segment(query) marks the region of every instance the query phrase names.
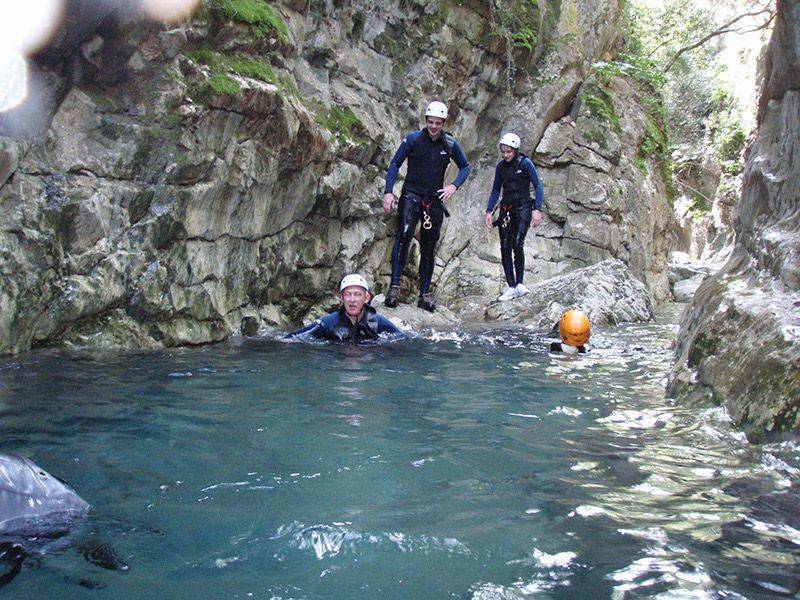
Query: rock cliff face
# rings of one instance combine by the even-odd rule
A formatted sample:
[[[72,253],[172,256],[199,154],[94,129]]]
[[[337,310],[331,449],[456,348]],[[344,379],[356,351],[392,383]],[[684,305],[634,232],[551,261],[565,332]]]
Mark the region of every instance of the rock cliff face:
[[[735,420],[756,437],[766,431],[797,430],[800,425],[800,3],[779,1],[777,19],[768,51],[766,75],[759,107],[757,136],[747,156],[743,189],[736,225],[736,243],[732,256],[721,271],[702,284],[684,315],[676,353],[676,364],[670,379],[669,392],[674,396],[691,401],[712,401],[725,404]]]
[[[267,6],[258,18],[228,10],[232,3],[208,2],[188,25],[170,28],[142,22],[124,3],[72,0],[63,32],[36,61],[41,93],[24,107],[0,119],[6,137],[0,137],[0,354],[58,341],[103,345],[146,346],[190,344],[221,340],[242,326],[282,326],[330,306],[338,277],[346,271],[364,271],[380,291],[387,285],[394,218],[382,216],[380,201],[386,164],[406,132],[419,127],[421,109],[432,96],[446,99],[452,111],[448,126],[458,137],[475,171],[453,201],[438,252],[434,281],[440,301],[458,311],[494,295],[503,287],[496,234],[479,229],[497,155],[495,141],[503,130],[516,130],[535,155],[546,190],[545,223],[528,241],[530,282],[611,258],[621,259],[658,300],[667,295],[666,256],[673,219],[653,157],[641,152],[650,129],[640,90],[621,77],[599,75],[594,63],[613,56],[619,8],[616,2],[561,0],[519,3],[527,12],[498,14],[488,2],[312,2],[292,0]],[[513,17],[530,23],[522,45],[512,43]],[[413,294],[416,255],[413,251],[403,289]]]

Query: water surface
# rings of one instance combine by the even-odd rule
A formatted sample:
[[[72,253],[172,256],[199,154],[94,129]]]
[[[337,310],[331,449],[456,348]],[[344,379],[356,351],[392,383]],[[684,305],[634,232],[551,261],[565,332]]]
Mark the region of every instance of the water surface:
[[[26,563],[21,574],[0,590],[0,597],[435,598],[622,598],[626,597],[705,598],[796,597],[800,588],[799,445],[793,441],[753,446],[730,425],[723,410],[673,407],[664,399],[663,384],[676,328],[674,307],[653,324],[628,326],[594,335],[595,350],[574,360],[547,354],[543,340],[531,332],[450,333],[376,347],[289,345],[270,340],[237,340],[217,346],[156,352],[39,352],[0,364],[0,452],[21,452],[70,483],[93,506],[89,518],[69,538],[107,542],[131,566],[128,572],[106,571],[85,561],[77,550],[59,546]]]

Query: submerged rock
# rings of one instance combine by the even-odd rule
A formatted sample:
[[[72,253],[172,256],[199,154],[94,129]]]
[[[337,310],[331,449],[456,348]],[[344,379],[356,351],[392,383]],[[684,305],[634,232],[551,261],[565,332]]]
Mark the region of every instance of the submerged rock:
[[[800,5],[796,2],[778,2],[778,13],[767,56],[766,77],[759,106],[758,133],[747,157],[735,247],[730,259],[719,273],[704,281],[684,315],[677,345],[675,366],[670,376],[668,394],[687,402],[707,402],[725,405],[735,422],[747,430],[752,438],[760,437],[766,432],[800,430]]]
[[[650,320],[652,316],[652,297],[644,284],[633,276],[631,272],[620,260],[609,260],[531,285],[531,293],[505,302],[495,301],[485,310],[486,320],[493,320],[521,322],[536,328],[549,328],[560,319],[565,311],[574,308],[580,309],[588,315],[593,326]]]

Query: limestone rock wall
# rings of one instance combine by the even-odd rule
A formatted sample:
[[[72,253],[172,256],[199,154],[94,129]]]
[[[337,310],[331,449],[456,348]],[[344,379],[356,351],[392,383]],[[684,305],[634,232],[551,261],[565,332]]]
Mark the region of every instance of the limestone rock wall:
[[[735,247],[731,257],[722,270],[702,284],[684,315],[676,352],[676,363],[670,378],[669,393],[687,401],[724,403],[735,420],[756,437],[767,431],[797,430],[800,426],[800,3],[778,0],[778,15],[768,51],[766,77],[759,106],[758,134],[747,155],[742,198],[739,204]]]
[[[447,127],[457,135],[473,166],[473,176],[454,198],[439,248],[434,280],[440,302],[464,311],[469,297],[482,304],[500,289],[502,280],[496,235],[480,229],[497,154],[495,141],[504,130],[517,130],[530,154],[547,130],[570,147],[565,154],[546,144],[537,159],[546,187],[546,221],[538,235],[528,237],[531,282],[611,257],[623,259],[657,298],[665,297],[666,263],[662,256],[671,225],[652,160],[635,169],[628,146],[639,147],[645,126],[635,91],[622,79],[606,82],[622,98],[620,131],[586,113],[579,100],[596,61],[614,55],[619,7],[616,2],[542,1],[536,47],[514,50],[499,28],[493,2],[311,2],[295,0],[272,4],[286,29],[259,31],[205,7],[187,26],[168,27],[142,22],[126,3],[73,0],[66,28],[34,65],[42,91],[34,103],[0,119],[0,248],[0,354],[60,341],[104,345],[151,346],[203,343],[225,338],[247,321],[282,328],[330,306],[337,281],[344,271],[364,271],[379,292],[387,286],[394,216],[384,217],[380,205],[385,167],[405,133],[420,126],[421,109],[432,96],[447,100],[452,113]],[[415,294],[414,250],[403,289]],[[42,123],[26,117],[35,107]]]

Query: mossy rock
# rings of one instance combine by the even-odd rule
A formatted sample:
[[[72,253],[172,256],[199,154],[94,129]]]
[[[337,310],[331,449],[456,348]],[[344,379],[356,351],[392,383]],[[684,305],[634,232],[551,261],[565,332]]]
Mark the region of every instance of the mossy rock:
[[[228,55],[214,51],[206,47],[186,51],[185,55],[194,62],[208,66],[212,80],[198,84],[189,85],[196,100],[205,100],[210,93],[218,95],[232,95],[239,92],[239,84],[229,75],[232,74],[268,83],[277,87],[286,95],[300,98],[300,94],[296,84],[289,74],[276,72],[268,61],[262,59],[239,55]]]
[[[619,117],[616,112],[611,94],[604,88],[594,84],[589,84],[583,91],[580,98],[588,113],[596,120],[611,125],[615,132],[620,133],[622,129]]]
[[[514,50],[531,55],[550,44],[552,36],[558,25],[562,9],[562,0],[500,0],[494,12],[494,19],[492,23],[492,34],[509,41]]]
[[[282,44],[288,43],[288,27],[278,12],[264,0],[205,0],[204,4],[215,17],[245,24],[249,27],[255,37],[262,38],[274,33]]]
[[[361,120],[355,115],[350,107],[317,105],[316,109],[316,114],[315,121],[322,127],[334,134],[339,142],[349,142],[360,143],[367,139],[367,129]]]
[[[267,61],[243,56],[221,54],[206,47],[202,47],[185,52],[186,56],[196,63],[208,66],[213,76],[231,73],[277,85],[279,80],[273,68]]]

